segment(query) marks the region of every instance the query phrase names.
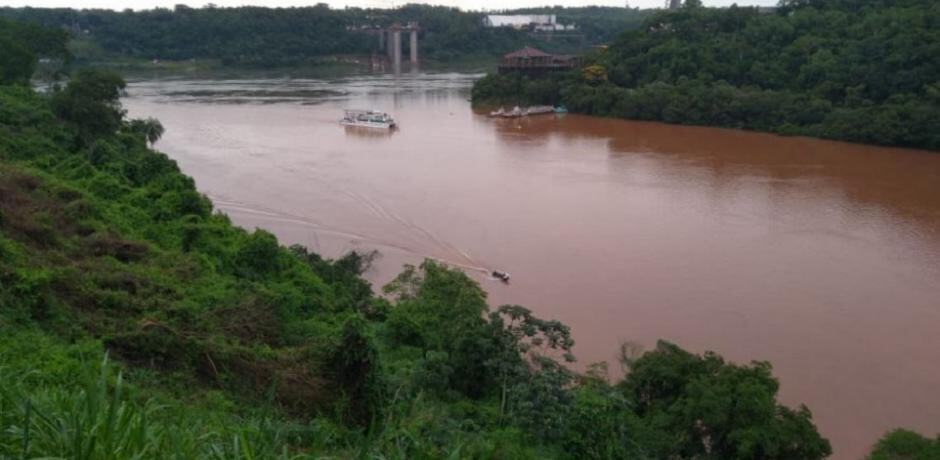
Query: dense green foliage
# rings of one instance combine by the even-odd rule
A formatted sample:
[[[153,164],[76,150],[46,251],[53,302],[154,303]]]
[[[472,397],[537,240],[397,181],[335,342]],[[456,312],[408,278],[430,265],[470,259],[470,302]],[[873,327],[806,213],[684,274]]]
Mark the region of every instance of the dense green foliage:
[[[0,84],[26,83],[37,69],[37,58],[66,60],[69,56],[65,46],[66,33],[64,31],[11,21],[0,18],[0,74]]]
[[[582,71],[549,80],[533,82],[510,76],[490,76],[480,81],[474,91],[475,102],[562,102],[572,111],[609,116],[676,123],[732,127],[837,139],[876,144],[940,149],[940,62],[940,3],[930,0],[881,1],[804,0],[787,2],[774,14],[760,14],[756,8],[690,8],[660,13],[648,19],[642,30],[625,32],[608,50],[593,57]]]
[[[571,331],[562,323],[540,319],[521,306],[505,305],[491,311],[482,288],[462,272],[431,261],[406,269],[377,297],[361,275],[374,255],[354,254],[328,261],[302,247],[283,248],[270,232],[241,230],[220,214],[168,157],[147,148],[163,131],[154,120],[126,120],[118,98],[125,83],[116,74],[84,70],[52,94],[40,94],[23,85],[0,85],[0,383],[0,458],[153,459],[176,458],[472,458],[763,459],[822,459],[830,453],[829,443],[817,433],[807,408],[792,410],[776,402],[778,386],[768,363],[732,364],[711,353],[695,355],[663,341],[648,353],[622,352],[623,374],[610,376],[604,363],[581,375],[563,365],[574,360]]]
[[[483,13],[462,11],[455,8],[411,4],[392,9],[331,9],[323,4],[305,8],[221,7],[159,9],[140,11],[78,10],[68,9],[0,8],[0,16],[71,30],[76,40],[73,47],[82,59],[101,59],[107,56],[167,60],[217,59],[226,64],[249,66],[288,66],[316,62],[324,56],[346,54],[368,55],[377,49],[378,38],[366,32],[373,27],[415,21],[421,25],[420,50],[422,58],[446,62],[477,56],[493,58],[535,40],[548,49],[573,51],[586,44],[608,41],[620,30],[638,26],[642,13],[624,8],[561,8],[550,11],[559,16],[559,20],[583,26],[586,43],[578,37],[555,37],[552,41],[541,42],[542,38],[508,28],[483,28]]]
[[[280,65],[304,62],[314,57],[328,54],[366,52],[372,43],[368,36],[348,32],[345,27],[353,22],[346,12],[320,7],[274,10],[260,7],[192,9],[181,5],[174,10],[158,9],[137,12],[131,11],[52,9],[3,9],[1,14],[18,20],[33,22],[46,26],[68,28],[77,39],[90,40],[99,48],[112,55],[138,58],[175,60],[213,58],[229,63],[247,65]]]
[[[916,433],[906,430],[896,430],[886,435],[875,447],[868,460],[940,460],[940,436],[932,440],[926,438]]]

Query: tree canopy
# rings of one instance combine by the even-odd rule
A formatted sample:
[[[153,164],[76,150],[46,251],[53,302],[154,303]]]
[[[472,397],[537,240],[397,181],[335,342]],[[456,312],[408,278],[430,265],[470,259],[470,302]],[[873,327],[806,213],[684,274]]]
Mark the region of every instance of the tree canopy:
[[[756,8],[687,8],[662,12],[648,18],[640,30],[624,32],[608,49],[587,59],[592,73],[581,71],[557,77],[548,82],[524,81],[514,77],[491,76],[479,83],[474,98],[479,102],[525,98],[537,103],[560,102],[575,111],[600,115],[675,123],[733,127],[823,137],[875,144],[940,149],[940,94],[940,3],[929,0],[881,1],[796,0],[785,2],[775,13],[767,14]],[[513,84],[520,87],[513,93],[500,92]]]
[[[867,460],[935,460],[940,459],[940,436],[932,440],[908,430],[899,429],[889,433],[877,443]]]
[[[126,84],[121,76],[112,72],[93,69],[81,69],[70,80],[64,90],[55,93],[51,101],[53,109],[61,119],[72,124],[77,128],[79,141],[89,144],[94,140],[114,133],[122,126],[125,113],[121,105],[120,99],[123,94]],[[140,121],[131,125],[136,128]]]
[[[217,59],[228,65],[266,67],[308,64],[329,55],[368,55],[377,49],[378,38],[368,32],[375,27],[416,21],[421,25],[420,44],[422,58],[450,62],[463,58],[481,56],[494,57],[520,47],[533,40],[550,49],[577,51],[583,45],[610,41],[620,30],[638,26],[644,13],[624,8],[556,8],[551,10],[562,22],[579,24],[586,39],[557,37],[550,41],[510,28],[486,28],[483,24],[484,13],[463,11],[451,7],[410,4],[390,9],[370,9],[356,8],[332,9],[323,4],[310,7],[287,8],[243,7],[231,8],[209,6],[194,9],[180,4],[173,9],[160,8],[140,11],[78,10],[72,9],[0,8],[0,15],[45,26],[70,30],[76,39],[104,51],[108,56],[166,60]],[[85,54],[91,54],[84,45]]]
[[[32,24],[21,23],[0,18],[0,50],[4,50],[0,55],[0,84],[25,83],[32,77],[36,69],[38,59],[58,59],[66,61],[71,57],[65,46],[68,36],[63,30],[46,28]]]

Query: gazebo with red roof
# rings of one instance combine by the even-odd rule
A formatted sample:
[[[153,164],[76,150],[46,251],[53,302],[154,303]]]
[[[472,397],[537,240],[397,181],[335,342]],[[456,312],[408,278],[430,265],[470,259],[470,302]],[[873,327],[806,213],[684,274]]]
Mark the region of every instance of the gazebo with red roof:
[[[505,55],[499,67],[499,73],[518,72],[529,74],[540,74],[551,71],[572,69],[580,63],[580,57],[576,56],[571,56],[553,55],[529,46],[523,48]]]
[[[506,54],[503,58],[503,65],[518,67],[528,67],[549,65],[551,62],[551,55],[542,51],[529,46],[527,46],[519,50]]]

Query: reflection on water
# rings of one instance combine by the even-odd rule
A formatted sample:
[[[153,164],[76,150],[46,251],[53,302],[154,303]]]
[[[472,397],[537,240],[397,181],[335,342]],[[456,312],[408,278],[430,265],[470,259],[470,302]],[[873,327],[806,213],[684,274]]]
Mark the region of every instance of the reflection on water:
[[[679,127],[663,124],[591,118],[569,115],[572,119],[563,121],[557,117],[534,117],[522,120],[497,120],[493,126],[504,142],[533,146],[546,145],[555,138],[569,149],[576,149],[578,141],[605,139],[613,170],[625,166],[639,153],[652,153],[661,164],[666,158],[680,162],[683,167],[663,169],[662,174],[676,173],[675,181],[688,181],[690,171],[702,172],[709,178],[708,189],[717,192],[734,186],[735,181],[759,181],[767,184],[773,196],[780,197],[793,188],[796,192],[814,186],[837,186],[848,205],[858,208],[871,206],[917,225],[919,230],[940,238],[940,198],[936,193],[940,187],[940,155],[928,153],[799,138],[760,135],[755,133],[694,127]]]
[[[347,136],[368,139],[384,139],[392,136],[399,130],[395,129],[373,128],[357,126],[343,126],[344,130]]]
[[[134,116],[157,116],[168,129],[158,147],[169,154],[238,224],[268,227],[288,243],[302,243],[331,257],[352,249],[379,249],[383,256],[369,276],[378,285],[394,276],[402,264],[432,257],[463,268],[482,282],[494,303],[521,303],[572,326],[582,364],[611,359],[620,340],[633,339],[650,345],[664,337],[696,351],[713,349],[735,360],[767,359],[774,364],[784,402],[810,406],[823,433],[833,440],[837,459],[858,459],[884,430],[903,425],[931,433],[940,432],[940,371],[935,363],[940,341],[940,155],[725,130],[673,126],[566,115],[496,121],[471,111],[466,100],[473,75],[444,74],[311,80],[144,81],[133,84],[126,104]],[[402,127],[397,132],[343,128],[337,122],[346,107],[388,111]],[[485,274],[494,268],[514,273],[511,287],[489,280]]]
[[[256,79],[234,80],[185,80],[175,79],[132,82],[133,97],[145,97],[153,101],[179,103],[232,103],[249,104],[286,103],[317,104],[330,100],[339,100],[364,96],[391,95],[396,98],[409,93],[419,93],[423,96],[435,97],[448,97],[456,90],[466,90],[469,84],[481,75],[450,73],[446,74],[397,76],[388,74],[337,79]]]

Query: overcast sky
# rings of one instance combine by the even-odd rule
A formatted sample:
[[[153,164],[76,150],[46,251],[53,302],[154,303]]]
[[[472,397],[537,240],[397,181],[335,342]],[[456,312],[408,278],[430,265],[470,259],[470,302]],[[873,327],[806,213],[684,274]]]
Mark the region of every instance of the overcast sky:
[[[103,8],[121,10],[128,8],[137,9],[148,9],[156,7],[172,8],[175,4],[185,4],[195,8],[211,3],[221,6],[233,6],[252,5],[276,7],[281,6],[307,6],[316,4],[318,0],[194,0],[0,0],[0,5],[7,6],[94,8]],[[551,5],[578,6],[594,5],[613,6],[625,6],[626,0],[436,0],[432,1],[382,0],[323,0],[334,8],[341,8],[347,6],[378,7],[384,8],[398,6],[407,3],[423,3],[439,5],[455,6],[464,9],[485,10]],[[727,6],[733,3],[741,5],[756,5],[771,6],[777,4],[776,0],[704,0],[705,6]],[[664,6],[665,0],[628,0],[632,7],[648,8]]]

